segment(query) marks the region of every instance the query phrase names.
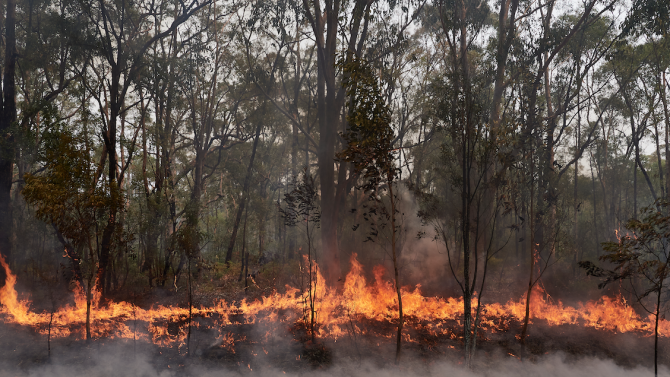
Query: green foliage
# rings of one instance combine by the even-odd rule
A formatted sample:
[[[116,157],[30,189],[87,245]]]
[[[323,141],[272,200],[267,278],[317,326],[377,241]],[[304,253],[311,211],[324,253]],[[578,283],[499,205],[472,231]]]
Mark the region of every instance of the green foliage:
[[[624,32],[639,35],[647,33],[665,36],[670,29],[670,2],[663,0],[635,0],[632,7],[631,11],[628,15],[624,23]]]
[[[186,205],[184,211],[185,225],[178,228],[174,235],[176,241],[179,246],[186,254],[190,259],[197,257],[199,253],[199,248],[204,237],[204,233],[199,229],[198,224],[199,215],[200,211],[198,207],[199,203],[190,200]]]
[[[394,183],[400,172],[395,163],[393,144],[395,135],[391,125],[391,112],[380,91],[378,80],[373,71],[372,65],[365,61],[354,59],[348,64],[341,63],[346,79],[344,83],[350,101],[349,120],[349,131],[341,135],[347,143],[346,148],[338,154],[338,158],[353,164],[354,173],[363,180],[358,186],[368,194],[369,205],[363,205],[363,219],[370,223],[370,229],[365,241],[372,241],[378,238],[381,231],[390,227],[389,223],[393,223],[392,219],[398,212],[395,208],[398,198],[393,192],[391,187]],[[388,208],[382,201],[382,192],[389,192],[392,209]],[[398,229],[391,229],[392,233]],[[359,227],[355,224],[354,230]]]
[[[395,165],[393,151],[394,132],[390,125],[391,121],[391,111],[385,102],[380,90],[378,81],[374,74],[372,66],[362,59],[353,59],[349,64],[340,63],[346,78],[344,84],[350,101],[349,124],[349,131],[341,135],[347,143],[346,148],[338,154],[338,158],[353,164],[355,173],[362,176],[366,182],[361,186],[367,190],[375,190],[383,179],[390,183],[394,180],[399,171]]]
[[[607,253],[601,256],[601,260],[612,263],[615,267],[614,271],[607,271],[595,268],[587,263],[582,263],[582,267],[587,269],[587,273],[592,275],[606,278],[601,287],[613,281],[621,279],[641,278],[644,285],[643,290],[637,295],[641,299],[654,292],[660,292],[663,288],[663,282],[668,276],[670,269],[668,262],[670,255],[670,216],[667,212],[670,208],[670,203],[664,200],[658,200],[655,206],[648,206],[641,211],[642,219],[631,219],[626,224],[629,233],[620,236],[617,242],[603,242],[603,248]]]
[[[459,30],[464,21],[466,26],[475,30],[478,30],[491,22],[491,12],[488,3],[475,0],[465,0],[463,4],[455,0],[440,0],[439,5],[442,16],[441,22],[447,30]],[[462,6],[466,8],[465,16],[465,20],[461,20],[460,15],[460,9]]]
[[[27,203],[35,207],[37,217],[49,224],[53,224],[64,236],[73,241],[75,246],[81,245],[87,241],[90,235],[88,230],[96,221],[96,215],[110,205],[110,199],[102,186],[94,183],[94,167],[91,163],[83,138],[60,126],[57,126],[43,134],[44,151],[40,156],[44,164],[43,172],[39,174],[25,174],[25,184],[22,193]]]

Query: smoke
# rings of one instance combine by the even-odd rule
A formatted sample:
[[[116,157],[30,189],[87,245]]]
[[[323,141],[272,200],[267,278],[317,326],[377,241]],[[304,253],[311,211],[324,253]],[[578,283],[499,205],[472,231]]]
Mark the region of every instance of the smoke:
[[[359,352],[353,352],[348,342],[329,343],[327,347],[332,350],[332,362],[320,366],[304,362],[295,362],[295,355],[304,352],[305,345],[279,335],[275,341],[260,341],[240,346],[235,353],[210,353],[211,346],[200,343],[191,357],[184,355],[184,348],[172,347],[167,348],[130,340],[100,339],[87,343],[83,340],[59,339],[52,342],[50,358],[47,351],[47,337],[35,333],[30,329],[0,323],[0,377],[69,377],[76,376],[99,377],[170,377],[193,376],[212,377],[216,376],[321,377],[422,377],[439,376],[462,377],[561,377],[565,376],[588,377],[652,376],[653,368],[638,363],[647,363],[651,357],[636,358],[637,363],[628,363],[624,360],[618,360],[629,366],[621,366],[613,359],[575,356],[559,352],[530,357],[522,361],[509,355],[501,349],[480,350],[472,370],[463,366],[459,351],[449,354],[433,353],[427,356],[416,349],[406,349],[398,366],[392,363],[393,342],[384,342],[379,348],[361,342]],[[624,341],[620,346],[631,352],[639,348],[639,344]],[[670,376],[670,370],[662,364],[659,371],[660,376]],[[251,362],[239,354],[256,354]],[[251,332],[262,332],[262,326]],[[271,350],[266,356],[264,349]]]
[[[653,370],[642,367],[627,369],[616,365],[612,360],[592,359],[582,359],[575,362],[568,362],[563,355],[555,354],[534,362],[523,362],[516,359],[490,360],[491,364],[476,366],[472,370],[448,361],[438,361],[426,367],[416,362],[411,362],[395,367],[378,368],[372,363],[367,362],[360,365],[347,365],[337,366],[328,371],[316,374],[325,377],[345,376],[360,377],[366,376],[373,377],[398,377],[413,376],[418,377],[431,376],[472,377],[532,377],[540,376],[547,377],[601,377],[636,376],[653,375]],[[664,376],[670,375],[667,368],[661,368],[659,375]]]
[[[423,223],[418,215],[419,206],[414,195],[404,186],[400,186],[399,220],[401,231],[399,235],[400,259],[400,267],[403,286],[413,286],[420,284],[423,292],[429,295],[461,295],[455,289],[455,281],[450,278],[445,279],[448,273],[448,256],[444,244],[436,238],[435,230],[432,225]]]
[[[512,358],[483,358],[472,370],[448,360],[425,361],[421,362],[415,359],[403,360],[397,367],[391,363],[380,366],[379,360],[375,360],[373,355],[361,361],[347,360],[336,361],[332,366],[326,369],[313,369],[309,367],[300,370],[284,371],[275,367],[263,367],[253,370],[243,365],[233,370],[229,365],[206,362],[196,356],[190,359],[178,358],[171,364],[169,356],[153,355],[147,350],[138,351],[128,344],[97,344],[89,347],[76,346],[47,361],[38,362],[32,358],[10,361],[8,356],[3,356],[0,375],[22,377],[70,377],[75,376],[108,377],[127,376],[131,377],[226,376],[242,376],[295,377],[308,375],[314,377],[420,377],[439,376],[462,377],[533,377],[537,376],[550,377],[598,377],[653,376],[653,370],[642,366],[627,368],[619,366],[612,360],[592,358],[569,360],[562,354],[549,355],[534,361],[522,361]],[[659,376],[670,376],[670,372],[664,365],[659,371]]]
[[[99,339],[90,343],[70,338],[54,339],[49,356],[46,337],[35,333],[32,329],[9,324],[0,324],[0,377],[141,376],[159,377],[186,376],[317,376],[388,377],[459,376],[463,377],[562,376],[608,377],[653,375],[649,360],[653,354],[651,338],[635,334],[615,334],[602,330],[581,328],[575,331],[565,325],[551,329],[538,325],[527,343],[532,355],[521,361],[507,353],[517,353],[519,347],[513,333],[489,334],[490,338],[480,344],[475,366],[471,369],[464,367],[460,358],[462,354],[458,340],[444,338],[430,344],[406,344],[401,362],[397,366],[392,363],[393,336],[368,339],[352,327],[336,342],[328,340],[323,349],[306,342],[297,331],[289,331],[289,323],[279,325],[239,324],[221,327],[194,326],[190,346],[190,356],[186,356],[184,344],[162,347],[139,341],[116,339]],[[408,279],[403,285],[421,284],[426,292],[426,285],[444,286],[445,276],[446,256],[442,251],[444,246],[432,240],[429,227],[425,227],[415,216],[416,206],[408,194],[403,192],[404,227],[406,235],[403,245],[402,260],[403,275]],[[662,363],[668,364],[668,344],[659,346]],[[669,368],[662,366],[659,375],[670,377]],[[319,361],[298,359],[310,353]],[[228,349],[224,336],[236,343]],[[426,237],[415,238],[418,231],[426,231]],[[359,326],[375,327],[375,323],[361,322]]]

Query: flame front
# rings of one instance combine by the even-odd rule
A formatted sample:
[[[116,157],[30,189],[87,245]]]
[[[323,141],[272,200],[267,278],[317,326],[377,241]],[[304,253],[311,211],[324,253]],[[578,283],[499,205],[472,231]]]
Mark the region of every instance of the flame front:
[[[186,337],[185,326],[190,318],[211,318],[219,330],[218,341],[222,347],[232,349],[237,340],[225,327],[239,322],[240,317],[245,324],[264,323],[276,326],[285,326],[302,322],[308,294],[288,285],[285,293],[276,292],[253,302],[243,300],[237,304],[221,301],[210,307],[194,307],[189,315],[189,308],[160,306],[144,309],[126,302],[113,302],[102,306],[93,298],[91,308],[91,331],[94,338],[111,338],[144,339],[160,346],[183,344]],[[384,279],[384,269],[380,265],[374,269],[375,282],[368,283],[364,277],[362,266],[353,254],[351,261],[351,268],[340,291],[317,283],[315,309],[317,314],[318,336],[333,339],[342,338],[349,330],[364,334],[370,330],[357,326],[366,320],[390,323],[397,321],[397,297],[392,283]],[[560,301],[554,302],[541,288],[535,288],[532,298],[530,319],[545,320],[550,325],[571,324],[618,332],[638,332],[650,336],[654,327],[654,316],[642,318],[620,297],[604,297],[594,302],[581,303],[576,307],[565,306]],[[34,313],[30,309],[30,301],[19,299],[15,288],[16,278],[1,255],[0,263],[7,273],[6,283],[0,290],[0,313],[5,322],[32,327],[42,334],[50,333],[52,337],[75,336],[85,338],[86,296],[81,286],[75,290],[75,306],[67,305],[53,312]],[[463,298],[426,297],[421,293],[420,286],[401,289],[406,325],[436,335],[455,337],[460,329],[447,327],[447,321],[460,321],[463,311]],[[525,310],[525,299],[483,305],[481,322],[484,329],[492,332],[508,330],[511,320],[522,321]],[[659,323],[659,335],[670,336],[670,324],[663,318]],[[325,281],[316,268],[317,282]],[[413,341],[409,334],[404,334],[406,341]],[[390,333],[381,336],[392,337]],[[269,330],[266,337],[272,336]],[[198,327],[197,322],[190,323]]]

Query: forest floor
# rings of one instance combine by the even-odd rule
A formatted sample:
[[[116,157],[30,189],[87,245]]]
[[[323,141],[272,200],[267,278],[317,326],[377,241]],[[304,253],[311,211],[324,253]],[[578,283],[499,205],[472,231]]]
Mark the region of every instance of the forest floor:
[[[316,370],[325,371],[345,365],[366,365],[381,369],[393,367],[395,356],[395,337],[369,336],[346,336],[335,341],[326,339],[313,343],[306,339],[304,331],[287,327],[283,333],[276,333],[268,339],[262,340],[263,329],[253,325],[230,326],[226,329],[236,340],[234,347],[227,347],[217,340],[216,331],[201,327],[193,329],[189,344],[162,347],[139,340],[115,339],[95,339],[88,342],[75,337],[52,339],[49,346],[46,335],[37,334],[33,329],[11,324],[0,324],[0,371],[13,371],[1,376],[50,376],[52,371],[62,371],[53,376],[67,376],[84,375],[191,376],[202,375],[202,371],[223,370],[240,374],[260,373],[260,375],[285,373],[302,375]],[[647,369],[653,367],[653,338],[630,333],[620,334],[568,325],[551,327],[542,323],[534,323],[524,349],[515,338],[515,331],[480,336],[474,369],[487,370],[495,368],[502,363],[508,365],[543,362],[552,356],[559,355],[562,363],[578,363],[582,360],[607,360],[626,371],[641,367]],[[396,369],[411,366],[428,368],[434,364],[447,361],[457,367],[463,365],[463,341],[438,337],[428,341],[404,342],[401,359]],[[666,367],[670,364],[668,341],[662,338],[659,346],[660,364]],[[394,330],[393,325],[380,323],[370,325],[388,329],[390,335]]]
[[[207,371],[228,371],[240,374],[254,373],[267,374],[305,374],[315,370],[326,371],[346,365],[360,372],[356,365],[368,368],[424,368],[429,375],[431,366],[444,362],[457,367],[464,364],[463,342],[457,320],[443,324],[452,331],[451,336],[435,336],[424,330],[417,318],[407,318],[414,326],[406,326],[405,333],[411,341],[403,341],[400,363],[395,367],[395,325],[388,322],[362,320],[345,329],[344,334],[337,339],[317,339],[313,343],[302,326],[292,323],[282,323],[270,326],[261,323],[249,324],[242,320],[223,329],[217,327],[214,319],[201,318],[191,329],[189,338],[166,346],[155,345],[143,340],[100,338],[89,341],[81,340],[82,328],[77,331],[78,335],[50,340],[31,328],[0,322],[0,372],[0,376],[50,376],[99,375],[176,376],[207,375]],[[508,331],[482,332],[478,338],[474,369],[487,370],[498,368],[501,362],[508,366],[542,363],[550,357],[559,357],[563,364],[577,364],[582,360],[604,360],[624,370],[653,368],[654,340],[649,334],[617,333],[574,325],[551,326],[542,320],[534,320],[524,347],[517,339],[521,324],[511,319]],[[259,276],[246,292],[234,274],[209,271],[200,276],[192,297],[194,306],[212,304],[222,299],[228,302],[238,302],[242,299],[253,300],[267,295],[283,283],[270,273]],[[156,304],[183,307],[188,301],[187,289],[183,286],[176,290],[172,287],[120,294],[113,300],[124,300],[146,308]],[[24,285],[23,294],[30,290],[34,311],[47,310],[46,289],[27,289]],[[659,362],[665,372],[670,365],[670,340],[662,337],[659,342]],[[64,295],[58,298],[59,304],[68,302]],[[127,368],[119,375],[119,368]],[[364,334],[355,328],[366,330]]]

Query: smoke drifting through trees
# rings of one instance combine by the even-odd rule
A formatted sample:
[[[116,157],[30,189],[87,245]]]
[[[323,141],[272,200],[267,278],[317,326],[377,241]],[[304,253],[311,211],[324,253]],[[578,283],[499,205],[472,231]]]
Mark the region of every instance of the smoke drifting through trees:
[[[321,321],[316,307],[320,285],[337,289],[348,272],[350,256],[356,252],[367,274],[379,263],[392,270],[397,298],[397,358],[403,334],[403,283],[422,284],[432,295],[463,297],[463,318],[458,326],[467,365],[475,361],[482,305],[526,295],[525,317],[517,339],[523,344],[532,332],[532,297],[539,288],[556,298],[572,302],[620,293],[638,310],[653,306],[658,319],[667,307],[661,296],[636,295],[644,283],[635,279],[597,291],[597,282],[577,267],[584,260],[612,270],[621,260],[601,259],[603,241],[612,249],[633,230],[627,220],[641,217],[640,209],[670,198],[670,113],[667,96],[669,4],[657,0],[560,2],[441,0],[270,1],[194,0],[185,2],[140,0],[56,1],[9,0],[2,7],[2,100],[0,104],[0,252],[37,294],[57,280],[60,293],[73,289],[75,282],[86,291],[89,309],[96,291],[108,302],[136,296],[161,299],[180,292],[216,292],[231,301],[266,296],[309,274],[309,329],[313,343]],[[320,227],[285,220],[300,169],[312,183],[309,211],[319,208]],[[240,270],[245,277],[244,295],[232,278]],[[311,261],[318,261],[325,281],[318,280]],[[666,217],[665,206],[649,209]],[[664,273],[655,292],[667,285]],[[665,249],[667,234],[658,240]]]

